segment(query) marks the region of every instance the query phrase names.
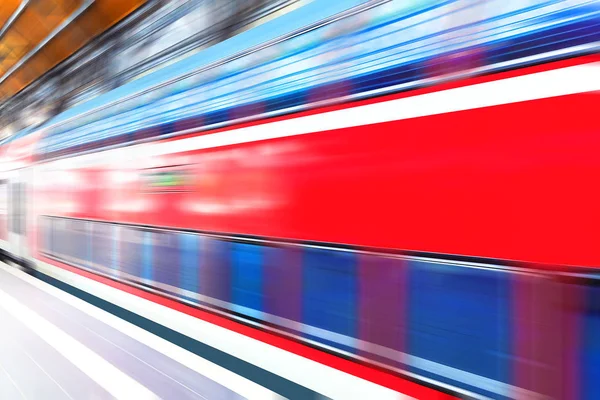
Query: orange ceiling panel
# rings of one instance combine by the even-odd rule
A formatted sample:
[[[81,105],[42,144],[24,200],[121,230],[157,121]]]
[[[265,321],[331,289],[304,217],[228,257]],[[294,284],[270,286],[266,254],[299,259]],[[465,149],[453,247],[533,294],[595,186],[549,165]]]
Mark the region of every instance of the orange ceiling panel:
[[[0,51],[5,57],[0,64],[0,74],[4,74],[23,57],[32,50],[46,37],[80,5],[80,0],[67,0],[63,1],[57,0],[30,1],[23,12],[14,22],[0,41]]]
[[[9,19],[17,9],[21,3],[21,0],[0,0],[0,26],[3,26]]]
[[[75,12],[79,9],[85,0],[31,0],[24,10],[0,39],[0,96],[0,100],[12,96],[71,55],[87,43],[143,4],[146,0],[96,0],[51,40],[33,54],[32,51]],[[8,13],[8,20],[21,1],[0,0],[0,24],[4,15]],[[9,71],[25,57],[30,57],[13,72]]]
[[[18,88],[17,83],[17,82],[13,80],[5,82],[7,84],[2,86],[2,90],[7,92],[4,93],[6,94],[9,93]]]
[[[97,1],[94,5],[97,14],[105,15],[109,20],[116,21],[133,11],[141,5],[144,1],[120,0],[106,0],[102,1]]]

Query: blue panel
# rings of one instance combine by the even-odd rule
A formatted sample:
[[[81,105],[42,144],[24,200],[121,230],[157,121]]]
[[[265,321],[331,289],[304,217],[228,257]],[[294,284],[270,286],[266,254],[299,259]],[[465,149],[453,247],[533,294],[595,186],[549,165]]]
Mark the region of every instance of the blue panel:
[[[201,264],[200,275],[200,293],[206,296],[224,301],[229,303],[231,297],[230,244],[228,241],[207,237],[202,240],[202,245],[200,253]]]
[[[179,272],[180,264],[179,244],[178,234],[174,232],[153,232],[153,280],[157,282],[169,285],[177,289],[180,282]]]
[[[128,274],[140,278],[142,273],[143,261],[143,248],[145,231],[131,227],[123,227],[121,231],[120,240],[120,270]]]
[[[48,233],[48,224],[47,219],[46,219],[42,217],[39,220],[37,232],[38,232],[38,248],[42,251],[47,251],[48,249],[49,244],[48,239],[49,238]]]
[[[53,246],[53,254],[56,256],[60,256],[61,252],[62,235],[64,230],[62,227],[62,221],[59,219],[53,219],[52,224],[52,228],[53,240],[52,238]]]
[[[509,333],[512,332],[509,316],[510,307],[509,288],[510,278],[509,274],[498,271],[458,267],[452,265],[410,261],[408,280],[408,353],[413,356],[454,368],[460,371],[453,371],[452,376],[459,382],[479,386],[477,380],[459,372],[465,371],[498,381],[510,383]],[[413,371],[447,382],[451,378],[447,373],[437,377],[431,364],[413,361]]]
[[[68,222],[71,240],[71,255],[76,263],[82,266],[87,266],[88,250],[88,242],[89,236],[87,230],[86,221],[74,220]]]
[[[92,262],[98,266],[111,269],[112,264],[112,253],[113,249],[112,238],[112,229],[111,225],[102,223],[94,223],[92,229],[93,229],[92,248]],[[97,267],[93,266],[91,267],[97,270]]]
[[[254,311],[264,311],[263,270],[263,266],[264,252],[266,249],[259,245],[240,243],[232,243],[231,260],[232,301],[234,310],[258,318],[262,317],[260,313]]]
[[[50,237],[49,242],[49,246],[51,250],[51,255],[56,255],[57,253],[56,242],[57,244],[57,223],[56,219],[50,217],[49,221]]]
[[[64,219],[54,219],[54,241],[55,253],[58,257],[65,256],[69,256],[70,250],[71,236],[67,226],[67,221]]]
[[[181,233],[179,236],[180,260],[181,271],[180,276],[180,286],[182,289],[190,291],[194,293],[198,293],[199,257],[199,236],[194,234]]]
[[[354,338],[357,334],[357,262],[354,253],[308,248],[305,252],[303,262],[303,322],[308,325],[349,336]]]
[[[43,233],[45,238],[43,247],[43,251],[44,250],[50,254],[52,254],[53,250],[53,234],[54,236],[53,230],[54,232],[53,226],[54,220],[51,218],[44,218],[44,233]]]
[[[144,232],[143,245],[143,250],[142,255],[143,261],[142,278],[147,281],[151,281],[153,278],[152,253],[152,233],[148,231]]]
[[[94,239],[93,232],[93,222],[88,221],[87,224],[88,237],[86,245],[87,249],[86,254],[86,266],[91,269],[92,265],[91,264],[93,260],[93,243]]]
[[[117,225],[112,225],[111,228],[112,237],[111,244],[112,242],[111,266],[112,272],[114,276],[119,277],[119,249],[120,233],[121,227]]]
[[[581,351],[582,367],[581,375],[582,399],[591,400],[600,398],[600,287],[597,286],[587,287],[587,301],[583,325],[583,340]]]

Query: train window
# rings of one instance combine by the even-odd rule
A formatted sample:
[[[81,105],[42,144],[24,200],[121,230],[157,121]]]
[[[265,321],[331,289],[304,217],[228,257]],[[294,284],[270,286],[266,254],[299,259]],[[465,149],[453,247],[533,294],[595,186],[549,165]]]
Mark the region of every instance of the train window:
[[[40,251],[48,253],[50,245],[49,240],[49,224],[50,222],[48,218],[44,217],[40,217],[38,221],[38,244]]]
[[[122,227],[121,231],[119,247],[120,256],[119,257],[119,270],[126,275],[124,276],[131,279],[138,279],[142,277],[143,257],[144,236],[146,232],[138,228],[132,227]]]
[[[10,199],[11,213],[10,220],[11,218],[10,231],[19,235],[25,235],[25,184],[21,182],[15,182],[10,185]]]
[[[111,224],[111,239],[110,262],[109,266],[111,274],[116,277],[121,277],[120,262],[120,248],[122,232],[125,227],[115,224]]]
[[[172,290],[179,287],[180,278],[179,275],[180,259],[178,234],[174,232],[160,231],[152,233],[152,259],[153,281],[170,286],[166,290]]]
[[[0,214],[6,214],[7,212],[7,200],[8,202],[7,193],[7,182],[4,180],[0,180]]]
[[[7,215],[8,211],[7,206],[8,208],[7,187],[7,182],[3,180],[0,180],[0,239],[7,240],[8,226],[7,227],[8,222]]]
[[[227,241],[210,237],[204,237],[201,243],[200,252],[200,277],[199,281],[201,294],[229,303],[231,294],[230,247],[231,243]]]
[[[114,249],[115,251],[113,226],[105,223],[92,223],[92,228],[91,230],[92,234],[91,259],[90,266],[94,269],[100,272],[107,273],[111,272],[113,267]]]
[[[600,387],[597,383],[600,379],[600,370],[597,365],[600,359],[600,342],[597,337],[600,337],[600,287],[593,285],[585,289],[586,293],[584,293],[587,311],[583,320],[581,328],[582,332],[581,339],[584,347],[581,356],[583,361],[580,375],[581,373],[583,383],[582,388],[583,398],[589,399],[600,398]],[[572,296],[575,298],[581,298],[577,296]]]
[[[87,262],[89,258],[89,239],[88,222],[81,220],[68,220],[67,228],[68,230],[68,235],[70,242],[69,254],[68,255],[73,263],[83,266],[87,266]]]
[[[199,263],[199,243],[201,239],[198,235],[186,233],[179,234],[179,236],[181,265],[180,276],[181,281],[180,286],[183,291],[183,295],[185,296],[187,292],[198,293],[198,270],[200,266]]]
[[[257,318],[261,318],[261,313],[264,309],[264,276],[263,272],[264,254],[265,247],[260,245],[241,243],[232,243],[231,260],[231,277],[232,287],[231,292],[233,307],[234,310]]]
[[[303,321],[306,325],[305,332],[309,335],[322,337],[324,332],[327,337],[323,339],[333,341],[337,345],[342,344],[349,347],[354,346],[351,342],[338,343],[342,337],[353,338],[357,336],[357,291],[358,290],[356,257],[353,253],[331,250],[308,248],[305,252],[303,262]]]
[[[298,247],[294,247],[278,246],[265,248],[264,261],[264,276],[265,310],[268,314],[294,321],[301,321],[302,317],[302,250]]]
[[[391,358],[395,361],[401,361],[393,358],[397,353],[386,352],[382,354],[378,352],[380,346],[399,351],[403,351],[402,347],[405,341],[406,287],[407,266],[405,260],[378,255],[363,254],[358,257],[358,274],[359,290],[358,299],[360,312],[359,317],[359,337],[366,343],[375,344],[362,349],[372,357],[376,354],[381,357],[386,357],[381,361],[389,363]]]
[[[53,252],[55,256],[63,258],[63,257],[68,255],[69,249],[69,240],[68,233],[66,225],[66,220],[59,218],[55,218],[53,221]]]
[[[42,217],[40,223],[41,221],[41,233],[44,238],[40,242],[41,250],[52,256],[54,250],[53,247],[53,237],[54,233],[53,230],[54,219],[50,217]]]
[[[466,268],[449,268],[444,265],[422,261],[410,260],[408,264],[407,297],[407,320],[409,328],[406,339],[408,347],[407,352],[418,357],[506,383],[510,377],[509,356],[510,352],[509,333],[513,328],[510,322],[510,275],[500,271]],[[415,365],[415,372],[424,373]]]

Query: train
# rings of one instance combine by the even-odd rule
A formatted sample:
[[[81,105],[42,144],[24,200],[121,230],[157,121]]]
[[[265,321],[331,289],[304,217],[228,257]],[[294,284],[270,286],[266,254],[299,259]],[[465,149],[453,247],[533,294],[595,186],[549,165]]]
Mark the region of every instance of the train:
[[[597,266],[600,260],[595,233],[600,222],[598,109],[600,105],[600,4],[596,1],[430,1],[402,2],[370,1],[290,32],[288,22],[307,12],[304,7],[65,112],[38,127],[21,132],[1,145],[0,246],[5,254],[32,266],[43,264],[90,273],[170,298],[303,343],[325,353],[474,398],[598,398],[600,394],[600,316]],[[231,56],[228,51],[246,46]]]

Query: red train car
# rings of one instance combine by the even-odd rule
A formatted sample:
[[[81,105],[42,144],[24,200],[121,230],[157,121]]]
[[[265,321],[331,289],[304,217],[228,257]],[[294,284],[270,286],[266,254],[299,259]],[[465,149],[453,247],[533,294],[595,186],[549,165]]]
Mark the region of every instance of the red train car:
[[[213,130],[186,136],[39,164],[40,194],[49,200],[40,202],[39,214],[153,225],[266,237],[323,242],[428,253],[467,256],[561,266],[592,267],[600,265],[600,256],[595,250],[595,236],[588,234],[600,218],[600,211],[596,210],[600,193],[592,183],[599,172],[594,160],[600,138],[594,133],[596,125],[598,58],[593,56],[435,86],[425,89]]]

